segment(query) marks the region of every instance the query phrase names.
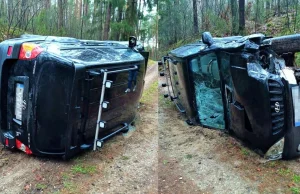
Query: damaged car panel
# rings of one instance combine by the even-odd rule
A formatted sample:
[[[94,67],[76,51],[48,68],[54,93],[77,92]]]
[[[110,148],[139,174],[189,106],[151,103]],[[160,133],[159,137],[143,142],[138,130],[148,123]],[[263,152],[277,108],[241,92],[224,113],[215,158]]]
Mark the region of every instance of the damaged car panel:
[[[182,66],[178,71],[178,85],[174,84],[174,74],[166,73],[166,78],[170,77],[171,84],[166,84],[167,87],[173,86],[169,91],[183,90],[184,94],[180,100],[183,108],[190,111],[185,112],[188,118],[187,123],[192,124],[199,124],[206,127],[230,131],[240,138],[245,140],[265,153],[267,159],[278,159],[282,157],[286,159],[293,158],[300,155],[299,90],[299,71],[294,62],[294,53],[300,51],[299,42],[299,35],[294,35],[274,38],[266,37],[261,33],[243,37],[239,36],[220,38],[214,38],[206,31],[202,36],[202,41],[180,47],[170,52],[162,61],[167,71],[177,65],[171,62],[176,61]],[[173,99],[175,94],[169,92],[168,96]],[[290,42],[297,42],[292,44],[291,49]]]
[[[141,95],[143,90],[146,68],[147,52],[136,50],[136,45],[130,46],[108,41],[89,41],[60,37],[26,36],[21,38],[4,41],[0,45],[1,97],[1,120],[0,141],[8,148],[17,148],[29,154],[61,156],[68,159],[83,150],[101,147],[104,140],[119,132],[127,131],[129,126],[134,120]]]

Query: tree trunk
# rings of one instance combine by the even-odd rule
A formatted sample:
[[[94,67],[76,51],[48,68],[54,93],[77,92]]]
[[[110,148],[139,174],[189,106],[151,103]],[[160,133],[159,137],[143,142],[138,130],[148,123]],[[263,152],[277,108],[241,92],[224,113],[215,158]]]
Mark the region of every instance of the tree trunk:
[[[68,4],[68,0],[63,0],[63,26],[66,27],[67,26],[68,16],[69,11],[70,12]]]
[[[239,32],[240,34],[244,34],[245,32],[245,0],[239,0]]]
[[[4,5],[4,1],[1,1],[0,4],[0,18],[1,18],[5,15],[3,14],[5,9]]]
[[[122,20],[122,11],[123,11],[121,6],[119,6],[118,9],[118,14],[117,21],[119,24]],[[116,41],[120,40],[120,36],[121,32],[119,28],[117,32],[115,32],[115,36],[114,40],[118,40]]]
[[[269,0],[267,0],[266,3],[266,21],[268,21],[270,15],[271,9],[270,8],[270,4]]]
[[[137,11],[138,15],[137,13],[137,19],[136,26],[137,24],[136,29],[136,34],[139,39],[140,33],[139,35],[140,29],[140,22],[139,17],[140,19],[140,13],[142,13],[143,12],[141,4],[141,0],[139,0],[139,1],[137,9],[138,13]],[[136,1],[137,3],[137,0]]]
[[[127,3],[127,7],[125,16],[126,22],[128,26],[125,33],[123,34],[122,39],[126,39],[126,40],[130,37],[128,36],[132,36],[136,35],[135,33],[137,18],[137,5],[136,0],[128,0]]]
[[[176,13],[175,13],[174,17],[175,15],[174,22],[175,20],[174,24],[173,29],[174,27],[174,42],[175,44],[178,40],[178,33],[179,19],[177,18],[180,16]],[[177,8],[178,8],[179,1],[178,0],[174,0],[174,7]]]
[[[102,40],[103,34],[102,36],[103,30],[103,16],[102,18],[103,12],[102,13],[103,9],[103,4],[104,4],[103,0],[100,0],[100,5],[99,10],[100,14],[99,18],[100,16],[99,29],[99,39]]]
[[[48,11],[50,9],[51,5],[51,0],[45,0],[45,7]]]
[[[277,15],[280,16],[281,12],[280,4],[280,0],[277,0]]]
[[[7,14],[9,22],[10,24],[12,22],[13,14],[13,1],[12,0],[8,0],[7,5]]]
[[[231,0],[231,5],[232,21],[232,33],[233,35],[237,35],[238,33],[238,23],[237,8],[237,4],[236,0]]]
[[[75,13],[75,17],[78,19],[80,19],[82,15],[82,0],[75,0],[75,9],[74,7],[75,11],[74,9]]]
[[[201,2],[201,27],[202,31],[203,31],[207,30],[205,28],[205,1],[203,0]]]
[[[256,7],[255,20],[255,32],[257,32],[257,22],[258,18],[259,4],[259,0],[256,0]]]
[[[58,0],[58,30],[61,30],[63,27],[63,0]]]
[[[103,40],[107,40],[109,38],[108,34],[109,35],[110,26],[111,14],[112,5],[110,1],[108,4],[106,15],[106,18],[104,28],[103,36]]]
[[[294,19],[295,17],[294,22],[294,32],[296,32],[297,19],[298,11],[298,0],[295,0],[295,15]]]
[[[194,35],[198,35],[199,33],[198,20],[197,5],[197,1],[195,0],[193,0],[193,20],[194,26],[193,24],[194,31]]]
[[[288,0],[286,0],[286,11],[287,23],[287,27],[291,33],[290,27],[290,23],[289,14],[289,4]]]

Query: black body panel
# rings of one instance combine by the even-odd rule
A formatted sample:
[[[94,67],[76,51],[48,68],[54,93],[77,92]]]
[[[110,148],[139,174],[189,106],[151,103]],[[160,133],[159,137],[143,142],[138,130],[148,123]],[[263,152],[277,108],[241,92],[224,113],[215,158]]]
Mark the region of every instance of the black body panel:
[[[41,38],[34,39],[19,39],[6,41],[0,44],[1,58],[1,121],[0,140],[8,148],[18,148],[18,141],[25,147],[23,151],[37,155],[48,155],[61,156],[68,158],[85,149],[91,148],[94,142],[101,92],[103,85],[103,76],[105,71],[120,70],[120,72],[109,74],[107,80],[112,81],[112,87],[105,89],[104,101],[109,102],[109,107],[103,110],[101,120],[106,122],[105,128],[100,128],[98,139],[101,139],[121,128],[126,124],[127,127],[135,118],[139,102],[143,89],[146,70],[146,62],[143,56],[136,51],[115,43],[109,44],[96,42],[91,47],[82,42],[71,46],[62,42],[53,43],[59,48],[61,53],[47,51],[47,46],[36,58],[28,60],[18,60],[21,43],[32,41],[36,44],[51,44]],[[17,114],[17,90],[22,91],[22,111],[21,118]],[[98,54],[94,57],[92,62],[83,58],[90,49],[95,49]],[[4,56],[10,44],[17,55]],[[68,52],[76,53],[77,59],[65,56]],[[126,69],[136,67],[136,70],[127,71]],[[95,61],[95,57],[99,57],[99,62]],[[146,58],[148,53],[143,51]],[[119,57],[119,50],[122,50]]]

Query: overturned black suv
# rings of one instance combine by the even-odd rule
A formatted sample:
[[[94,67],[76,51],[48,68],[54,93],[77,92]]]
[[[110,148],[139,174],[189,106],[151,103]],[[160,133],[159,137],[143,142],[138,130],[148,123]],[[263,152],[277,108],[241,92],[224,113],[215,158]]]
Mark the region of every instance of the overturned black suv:
[[[300,49],[300,34],[292,35],[273,38],[258,34],[243,37],[239,36],[219,38],[213,38],[208,31],[202,34],[202,41],[180,47],[170,52],[160,63],[165,69],[159,74],[166,77],[166,83],[161,84],[169,90],[165,97],[173,100],[179,110],[187,115],[189,124],[199,124],[203,126],[232,132],[237,136],[263,152],[266,158],[271,160],[281,158],[290,159],[300,155],[300,92],[299,88],[300,70],[295,63],[295,55]]]
[[[90,149],[95,149],[102,146],[104,140],[120,132],[127,131],[134,119],[143,89],[146,70],[148,53],[138,46],[135,37],[131,37],[127,46],[123,42],[79,40],[73,38],[26,35],[20,38],[8,40],[0,43],[0,73],[1,79],[0,101],[1,105],[0,114],[1,127],[0,132],[0,140],[6,148],[20,149],[28,154],[61,156],[66,159],[83,150]]]

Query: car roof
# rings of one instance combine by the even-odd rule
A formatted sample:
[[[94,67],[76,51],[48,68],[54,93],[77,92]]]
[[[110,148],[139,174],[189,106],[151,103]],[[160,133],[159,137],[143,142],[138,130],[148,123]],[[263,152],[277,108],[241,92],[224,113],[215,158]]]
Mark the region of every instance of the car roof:
[[[259,47],[259,42],[266,37],[262,34],[252,34],[254,35],[244,36],[234,36],[219,38],[213,38],[214,43],[210,46],[206,45],[202,41],[198,41],[194,43],[188,44],[175,49],[169,52],[169,55],[175,56],[176,57],[183,58],[191,56],[198,54],[223,50],[224,51],[241,50],[245,48],[258,49]]]
[[[83,40],[67,37],[47,36],[24,34],[20,38],[10,39],[3,42],[5,44],[14,44],[18,43],[21,44],[26,42],[33,43],[43,48],[45,52],[50,53],[77,63],[88,64],[103,64],[124,62],[128,62],[141,61],[145,58],[138,52],[136,48],[130,48],[125,43],[125,41],[107,41],[87,40]]]

